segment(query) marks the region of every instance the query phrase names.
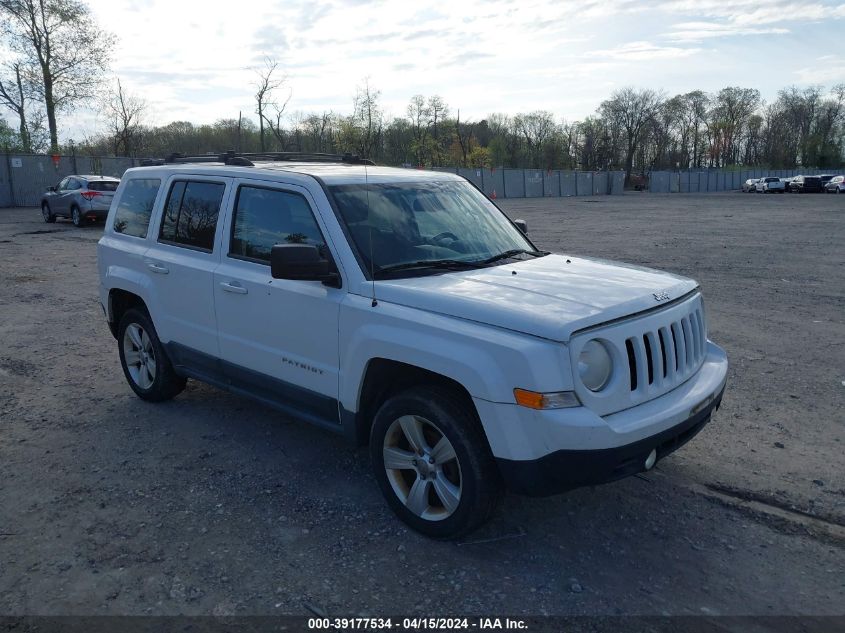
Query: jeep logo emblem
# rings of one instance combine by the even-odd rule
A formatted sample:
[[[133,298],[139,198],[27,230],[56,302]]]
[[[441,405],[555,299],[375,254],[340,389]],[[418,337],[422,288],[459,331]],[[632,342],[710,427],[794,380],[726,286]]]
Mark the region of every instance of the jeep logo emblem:
[[[653,293],[653,296],[656,301],[662,301],[667,300],[671,297],[670,296],[667,292],[663,291],[655,293]]]

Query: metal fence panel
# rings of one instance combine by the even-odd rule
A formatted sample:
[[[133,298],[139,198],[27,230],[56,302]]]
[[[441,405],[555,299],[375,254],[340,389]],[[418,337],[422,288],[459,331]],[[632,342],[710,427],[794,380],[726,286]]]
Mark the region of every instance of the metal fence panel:
[[[678,193],[680,190],[680,173],[670,173],[670,193]]]
[[[459,175],[467,179],[480,189],[483,190],[482,171],[481,169],[471,168],[459,168],[457,171]]]
[[[561,193],[560,188],[560,172],[556,170],[554,171],[546,171],[544,174],[544,180],[543,184],[544,192],[544,196],[549,197],[560,197]]]
[[[525,179],[524,170],[520,169],[514,169],[506,168],[502,170],[504,179],[504,185],[505,197],[510,198],[525,197]]]
[[[483,185],[482,189],[487,196],[493,198],[505,197],[504,177],[503,170],[499,169],[483,169],[482,172]]]
[[[606,195],[608,192],[608,172],[593,172],[593,195]]]
[[[560,175],[561,183],[561,197],[577,196],[577,180],[576,173],[571,171],[562,171]]]
[[[625,172],[611,172],[611,194],[618,195],[624,193],[624,182]]]
[[[9,178],[10,174],[9,175],[11,157],[7,156],[0,156],[0,208],[5,207],[14,206],[11,194],[12,192],[11,186]]]
[[[649,176],[649,191],[653,193],[669,193],[670,189],[670,173],[662,171],[652,171]]]
[[[544,179],[543,172],[538,170],[524,170],[525,197],[543,197],[544,193]]]
[[[576,172],[576,195],[583,196],[592,195],[592,172]]]

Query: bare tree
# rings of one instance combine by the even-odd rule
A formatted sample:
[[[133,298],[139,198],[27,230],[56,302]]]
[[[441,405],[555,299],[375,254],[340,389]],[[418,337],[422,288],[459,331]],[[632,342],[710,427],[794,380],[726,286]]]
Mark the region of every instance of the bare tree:
[[[603,116],[617,124],[624,130],[626,146],[625,157],[625,165],[626,181],[630,182],[634,156],[637,151],[642,140],[642,135],[647,122],[654,117],[663,100],[662,95],[654,90],[647,89],[637,90],[632,87],[627,87],[613,93],[610,99],[601,104],[600,109]]]
[[[434,95],[428,99],[428,110],[430,117],[432,144],[431,150],[432,154],[432,162],[435,164],[440,164],[442,157],[442,150],[439,133],[438,124],[442,124],[443,120],[448,116],[448,106],[444,100],[438,95]]]
[[[30,128],[27,119],[27,103],[32,91],[30,86],[25,84],[22,76],[21,63],[15,62],[9,65],[8,69],[13,78],[7,81],[0,78],[0,103],[14,112],[19,121],[19,132],[21,147],[26,152],[32,152],[32,146]]]
[[[110,90],[102,105],[106,115],[115,155],[120,155],[131,156],[137,151],[137,138],[141,129],[142,119],[148,110],[147,101],[125,90],[118,78],[115,86]]]
[[[460,148],[462,166],[465,167],[469,166],[469,157],[472,151],[472,146],[473,132],[476,124],[468,122],[461,123],[460,118],[460,110],[458,110],[455,128],[455,135]]]
[[[282,121],[283,115],[292,95],[292,91],[288,88],[287,98],[280,102],[276,92],[285,86],[287,79],[281,72],[277,60],[265,56],[264,66],[256,71],[258,79],[255,85],[256,112],[259,118],[260,147],[262,152],[266,152],[265,125],[276,138],[281,150],[285,145],[285,136]]]
[[[104,72],[108,66],[115,37],[97,25],[87,6],[78,0],[0,0],[0,26],[10,46],[24,60],[21,69],[32,73],[31,79],[44,103],[49,128],[51,149],[58,149],[57,117],[59,113],[72,111],[77,105],[94,97],[97,93]]]
[[[381,92],[371,87],[367,78],[357,90],[353,105],[353,114],[351,118],[351,123],[356,132],[355,152],[362,157],[368,157],[373,156],[382,139],[384,116],[380,108],[379,101]]]
[[[540,161],[541,150],[545,142],[553,136],[556,127],[553,114],[547,111],[536,111],[522,115],[518,115],[514,118],[513,123],[516,130],[524,139],[527,147],[529,166],[537,168],[541,166]]]
[[[427,152],[427,140],[431,115],[430,109],[423,95],[417,94],[412,97],[407,108],[407,115],[410,122],[413,139],[412,148],[416,158],[416,162],[419,166],[424,163]]]

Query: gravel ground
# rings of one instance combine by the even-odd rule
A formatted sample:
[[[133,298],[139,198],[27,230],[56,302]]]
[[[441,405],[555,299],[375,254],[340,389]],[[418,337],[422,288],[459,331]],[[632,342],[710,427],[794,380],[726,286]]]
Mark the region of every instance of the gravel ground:
[[[155,405],[138,400],[124,382],[115,345],[98,305],[95,263],[99,227],[76,229],[68,222],[44,225],[36,209],[0,209],[0,373],[0,614],[308,614],[351,615],[417,614],[845,614],[845,487],[843,461],[845,442],[845,196],[683,195],[629,194],[615,197],[499,201],[512,216],[525,218],[539,248],[634,262],[696,277],[704,288],[712,338],[726,348],[732,364],[726,397],[713,422],[692,442],[644,476],[541,500],[507,495],[494,522],[461,543],[435,543],[406,530],[385,507],[370,472],[367,454],[320,430],[287,419],[261,405],[194,382],[173,402]]]

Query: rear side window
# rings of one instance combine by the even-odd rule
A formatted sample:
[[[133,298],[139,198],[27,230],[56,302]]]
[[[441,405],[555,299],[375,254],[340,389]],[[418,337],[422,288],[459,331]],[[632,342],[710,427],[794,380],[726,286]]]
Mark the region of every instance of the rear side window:
[[[146,236],[152,211],[161,183],[160,179],[134,179],[127,182],[119,201],[114,218],[113,228],[115,232],[142,238]]]
[[[171,187],[162,220],[160,232],[160,241],[208,252],[212,251],[220,207],[226,186],[220,183],[193,181],[175,181]]]
[[[106,181],[89,181],[88,186],[88,190],[95,191],[108,192],[112,192],[116,191],[119,182]]]
[[[229,255],[238,258],[242,258],[264,263],[269,262],[272,247],[277,244],[309,244],[324,248],[325,242],[308,203],[304,197],[295,193],[248,186],[242,186],[239,190],[235,210]]]

